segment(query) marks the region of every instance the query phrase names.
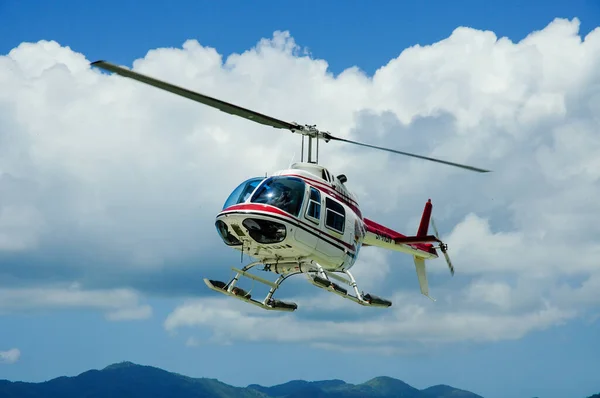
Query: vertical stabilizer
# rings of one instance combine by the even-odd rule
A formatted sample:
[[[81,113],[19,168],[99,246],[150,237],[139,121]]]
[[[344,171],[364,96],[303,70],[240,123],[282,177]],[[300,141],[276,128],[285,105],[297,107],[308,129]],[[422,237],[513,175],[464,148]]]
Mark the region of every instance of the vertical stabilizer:
[[[429,227],[432,209],[432,205],[431,200],[430,198],[425,205],[420,224],[416,236],[427,236]]]
[[[417,256],[413,256],[417,275],[420,287],[421,293],[432,300],[434,301],[436,300],[429,296],[429,292],[427,276],[425,261],[423,258]]]

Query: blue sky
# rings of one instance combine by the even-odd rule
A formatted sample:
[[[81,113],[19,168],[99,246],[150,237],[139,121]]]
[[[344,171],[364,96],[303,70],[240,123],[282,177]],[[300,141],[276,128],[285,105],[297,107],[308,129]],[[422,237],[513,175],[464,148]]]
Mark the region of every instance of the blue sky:
[[[39,381],[63,375],[71,375],[124,360],[157,366],[191,376],[214,377],[236,386],[257,383],[268,385],[295,379],[340,379],[356,383],[381,375],[393,376],[421,389],[434,384],[448,384],[478,393],[487,398],[536,396],[549,397],[584,397],[600,391],[596,368],[600,367],[598,308],[593,308],[583,317],[574,317],[514,338],[487,339],[483,342],[463,340],[404,355],[383,356],[370,352],[326,352],[307,345],[306,341],[234,341],[230,346],[205,343],[193,348],[185,344],[191,334],[179,331],[174,335],[164,328],[166,318],[193,296],[213,297],[202,282],[205,275],[230,275],[222,270],[240,259],[237,253],[230,252],[215,236],[212,216],[220,209],[200,200],[204,192],[179,190],[182,207],[197,200],[197,213],[172,210],[157,220],[144,225],[146,213],[160,211],[163,201],[151,202],[152,185],[144,186],[147,209],[139,197],[118,202],[131,229],[120,231],[133,241],[135,233],[143,234],[146,243],[159,238],[167,248],[170,231],[187,228],[182,251],[164,255],[172,263],[163,268],[125,267],[126,249],[115,240],[102,240],[98,234],[78,235],[61,222],[61,203],[43,208],[55,216],[56,228],[36,251],[0,252],[0,260],[5,266],[0,288],[34,288],[39,281],[56,282],[80,281],[85,286],[100,290],[131,286],[142,292],[142,304],[152,307],[152,316],[141,320],[110,322],[92,304],[71,308],[19,308],[18,297],[0,295],[12,310],[3,312],[0,304],[0,351],[18,347],[22,355],[15,364],[0,364],[0,379]],[[149,50],[164,47],[180,47],[191,38],[223,55],[244,52],[277,31],[288,31],[298,45],[309,49],[312,57],[326,60],[335,75],[355,65],[371,76],[409,46],[431,44],[447,38],[459,26],[494,31],[498,38],[506,36],[515,43],[559,18],[579,18],[581,37],[600,25],[600,5],[593,1],[481,2],[476,1],[446,2],[377,2],[377,8],[367,1],[330,2],[304,1],[302,6],[288,6],[281,2],[253,4],[243,1],[200,2],[183,1],[167,6],[162,2],[105,1],[98,3],[13,1],[0,1],[0,55],[5,55],[23,42],[53,40],[84,55],[88,61],[103,59],[130,66],[134,60],[145,57]],[[435,192],[461,210],[454,215],[447,214],[455,207],[440,206],[441,228],[449,232],[468,213],[460,206],[472,206],[468,198],[478,194],[473,176],[458,180],[466,194]],[[486,199],[497,201],[490,209],[478,208],[496,227],[508,223],[505,212],[516,218],[520,207],[499,196]],[[414,300],[420,299],[410,262],[398,255],[373,260],[405,267],[397,282]],[[461,266],[454,257],[458,275],[450,282],[443,273],[431,274],[433,297],[469,284],[471,275],[461,276]],[[427,189],[400,213],[397,225],[415,225],[427,194]],[[215,203],[225,200],[230,190],[246,177],[239,169],[215,189]],[[69,180],[64,179],[65,197],[90,194],[71,187]],[[209,339],[210,328],[198,329],[195,340]],[[586,278],[586,274],[564,275],[574,285]],[[367,201],[373,213],[383,217],[393,216]],[[487,167],[485,155],[469,162],[477,166]],[[194,247],[196,236],[205,236],[204,246]],[[290,291],[312,291],[293,283]],[[381,284],[390,292],[394,287],[389,279]],[[312,319],[307,313],[297,315],[300,321]],[[197,105],[186,104],[186,112],[196,111]],[[130,213],[135,202],[145,209]],[[217,360],[235,355],[242,361]],[[244,123],[232,125],[232,130],[248,127]],[[273,370],[282,368],[295,369],[289,373]],[[151,227],[163,229],[153,236]],[[504,167],[504,159],[494,166]],[[165,182],[160,189],[172,187]],[[212,244],[218,250],[208,252]],[[517,278],[518,272],[505,278]],[[432,179],[438,169],[432,168]]]
[[[25,0],[19,2],[5,1],[1,4],[3,24],[0,28],[1,49],[4,53],[24,41],[52,39],[83,53],[90,59],[109,58],[115,62],[127,64],[136,58],[142,57],[150,48],[180,46],[186,39],[195,38],[202,44],[217,48],[221,54],[240,52],[254,45],[259,38],[270,37],[275,30],[289,30],[297,41],[310,49],[315,58],[326,58],[334,74],[354,64],[370,74],[396,56],[402,49],[417,44],[430,44],[447,37],[458,25],[494,31],[499,37],[506,36],[517,42],[532,31],[543,28],[556,17],[568,18],[579,17],[581,21],[581,34],[585,34],[595,27],[600,17],[600,8],[593,0],[555,1],[508,1],[487,3],[471,0],[460,1],[460,7],[443,1],[417,2],[382,2],[380,7],[373,7],[364,1],[336,2],[303,1],[301,6],[290,6],[284,3],[272,3],[262,6],[251,5],[241,0],[215,3],[186,1],[166,3],[155,1],[147,1],[143,7],[133,0],[115,2],[89,3],[66,1],[51,4]]]

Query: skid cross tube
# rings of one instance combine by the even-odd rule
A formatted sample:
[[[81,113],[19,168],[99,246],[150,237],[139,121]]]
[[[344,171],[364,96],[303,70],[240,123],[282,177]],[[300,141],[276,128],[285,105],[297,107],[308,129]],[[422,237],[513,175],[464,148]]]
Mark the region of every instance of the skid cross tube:
[[[267,310],[286,311],[294,311],[298,308],[295,303],[273,299],[273,295],[284,280],[288,277],[298,273],[298,272],[280,276],[274,283],[261,277],[251,274],[247,271],[263,262],[257,261],[244,266],[241,270],[232,266],[232,270],[237,274],[227,283],[211,280],[204,278],[204,281],[209,288],[213,290],[260,307]],[[236,286],[241,276],[244,276],[248,278],[271,287],[270,291],[261,302],[252,298],[250,293]]]

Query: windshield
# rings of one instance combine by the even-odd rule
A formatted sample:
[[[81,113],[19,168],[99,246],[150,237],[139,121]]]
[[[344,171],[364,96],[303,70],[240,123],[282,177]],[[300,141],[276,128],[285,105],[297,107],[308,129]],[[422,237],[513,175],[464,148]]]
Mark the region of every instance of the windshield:
[[[256,177],[247,180],[240,184],[230,195],[225,202],[223,209],[225,209],[233,205],[240,203],[245,202],[252,193],[256,188],[266,177]]]
[[[300,211],[305,193],[306,185],[301,179],[293,177],[271,177],[261,185],[252,197],[251,202],[256,203],[272,205],[297,217]]]

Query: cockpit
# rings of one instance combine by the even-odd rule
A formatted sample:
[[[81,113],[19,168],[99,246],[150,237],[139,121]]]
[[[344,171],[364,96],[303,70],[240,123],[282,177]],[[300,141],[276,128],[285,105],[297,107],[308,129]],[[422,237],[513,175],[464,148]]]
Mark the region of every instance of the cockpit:
[[[223,210],[227,208],[236,204],[242,203],[246,201],[254,191],[259,184],[267,178],[265,177],[256,177],[247,180],[241,183],[230,195],[224,203]]]
[[[302,179],[294,177],[282,176],[274,176],[269,178],[259,177],[250,179],[242,183],[234,190],[225,203],[223,209],[239,203],[246,202],[251,195],[250,203],[266,204],[276,207],[297,217],[300,212],[306,190],[306,185]]]
[[[268,178],[256,191],[252,196],[250,203],[267,204],[276,207],[297,217],[300,211],[305,193],[306,185],[300,178],[281,176]]]

